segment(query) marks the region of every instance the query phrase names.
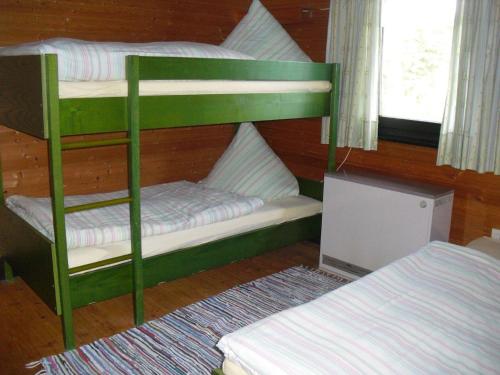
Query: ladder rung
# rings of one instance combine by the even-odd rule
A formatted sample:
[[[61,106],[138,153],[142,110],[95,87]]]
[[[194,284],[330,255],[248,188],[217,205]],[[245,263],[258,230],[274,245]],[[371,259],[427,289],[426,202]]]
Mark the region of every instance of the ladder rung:
[[[69,274],[72,274],[84,271],[95,268],[114,264],[122,262],[128,260],[132,259],[132,254],[128,254],[124,255],[96,262],[75,267],[69,269]]]
[[[74,142],[64,143],[61,144],[62,150],[66,150],[86,148],[109,146],[125,144],[130,144],[130,138],[125,137],[123,138],[118,138],[101,140],[91,141]]]
[[[128,203],[132,201],[132,197],[122,197],[124,198],[119,198],[90,203],[72,206],[66,207],[64,208],[64,212],[67,214],[86,210],[90,210],[99,208]]]

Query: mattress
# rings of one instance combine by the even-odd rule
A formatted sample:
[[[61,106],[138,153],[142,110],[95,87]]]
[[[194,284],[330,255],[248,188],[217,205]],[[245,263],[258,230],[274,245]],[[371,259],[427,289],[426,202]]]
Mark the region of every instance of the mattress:
[[[420,250],[352,283],[328,293],[309,303],[279,313],[224,336],[217,345],[223,351],[230,374],[240,374],[239,368],[251,374],[348,374],[356,373],[371,374],[427,374],[466,373],[497,374],[500,365],[500,261],[482,252],[441,242],[433,242]]]
[[[142,248],[143,258],[146,258],[180,249],[205,243],[265,227],[295,220],[320,213],[322,209],[322,202],[303,196],[294,196],[268,202],[250,214],[230,220],[156,236],[144,237],[142,241]],[[68,261],[71,268],[99,261],[130,253],[130,241],[121,241],[102,246],[68,249]]]
[[[282,93],[305,92],[329,92],[332,84],[328,81],[239,81],[217,80],[170,80],[166,81],[160,80],[151,80],[149,81],[141,81],[139,85],[139,95],[144,96],[175,95],[225,94],[256,93]],[[104,97],[126,97],[128,92],[127,81],[123,80],[117,81],[59,81],[59,95],[60,99],[79,98]]]

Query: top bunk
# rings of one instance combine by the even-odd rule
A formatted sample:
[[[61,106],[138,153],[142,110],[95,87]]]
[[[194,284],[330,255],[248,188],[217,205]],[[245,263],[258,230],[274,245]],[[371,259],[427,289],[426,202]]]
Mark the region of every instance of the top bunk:
[[[73,70],[79,74],[69,74],[73,69],[58,64],[67,64],[67,55],[57,53],[23,54],[0,51],[0,76],[0,123],[16,130],[41,138],[49,138],[48,124],[49,114],[58,114],[61,136],[79,135],[121,131],[127,130],[127,102],[134,95],[138,96],[140,110],[139,119],[141,129],[152,129],[256,121],[328,116],[330,112],[332,87],[338,88],[339,69],[337,64],[282,61],[260,61],[223,51],[216,55],[192,57],[166,56],[141,56],[128,53],[152,54],[140,50],[128,52],[119,49],[102,61],[122,61],[122,73],[94,76],[81,74],[84,70]],[[73,59],[84,59],[80,48],[80,54],[73,52]],[[18,56],[4,56],[10,53]]]

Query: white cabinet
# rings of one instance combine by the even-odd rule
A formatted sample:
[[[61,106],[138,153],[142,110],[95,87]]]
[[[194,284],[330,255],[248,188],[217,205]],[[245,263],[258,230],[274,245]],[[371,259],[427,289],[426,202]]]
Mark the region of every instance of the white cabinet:
[[[433,240],[447,241],[449,236],[453,195],[453,191],[446,188],[412,182],[371,173],[353,170],[325,174],[320,264],[321,269],[339,272],[345,271],[359,275],[375,270],[411,253]]]

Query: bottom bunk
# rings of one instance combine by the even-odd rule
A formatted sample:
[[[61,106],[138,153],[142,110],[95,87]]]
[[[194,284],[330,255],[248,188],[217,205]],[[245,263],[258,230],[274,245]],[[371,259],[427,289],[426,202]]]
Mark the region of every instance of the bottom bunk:
[[[143,216],[142,231],[142,257],[147,258],[173,251],[198,245],[261,228],[295,220],[321,213],[322,205],[320,201],[304,196],[292,196],[266,202],[254,197],[248,198],[213,189],[208,189],[199,184],[183,181],[150,186],[141,190],[141,196]],[[71,275],[106,266],[109,260],[124,257],[131,253],[130,230],[127,205],[112,206],[106,210],[93,210],[74,215],[68,215],[66,222],[68,244],[68,263]],[[14,196],[7,199],[7,207],[53,241],[52,220],[49,198],[31,198],[20,196]],[[96,194],[80,196],[70,196],[67,200],[87,201],[92,200],[98,201],[98,197],[123,194],[119,193]]]
[[[144,272],[144,286],[147,287],[253,256],[303,240],[319,238],[321,226],[321,209],[322,183],[298,178],[301,196],[287,197],[268,202],[251,213],[228,220],[143,238]],[[0,222],[3,229],[0,233],[0,239],[5,258],[16,274],[22,277],[33,290],[55,311],[60,312],[60,305],[57,278],[56,250],[52,241],[33,225],[36,221],[25,212],[20,215],[6,206],[0,206]],[[97,246],[89,246],[69,249],[68,258],[72,273],[69,280],[72,306],[74,308],[129,293],[132,289],[131,263],[125,259],[122,263],[111,266],[106,266],[106,260],[130,254],[130,242],[126,240]]]

